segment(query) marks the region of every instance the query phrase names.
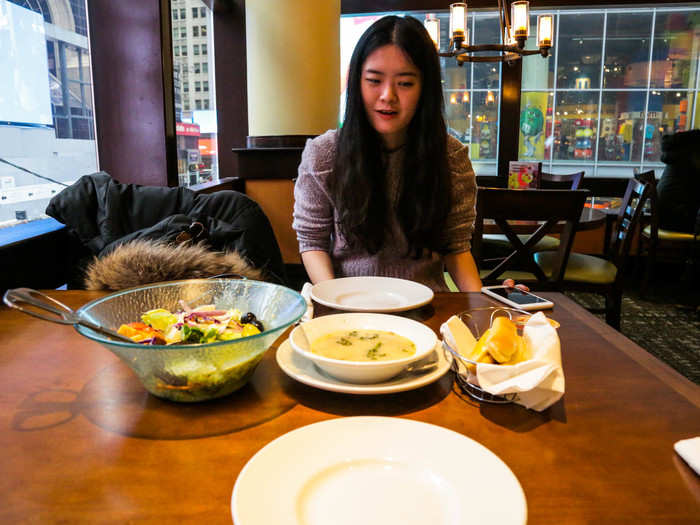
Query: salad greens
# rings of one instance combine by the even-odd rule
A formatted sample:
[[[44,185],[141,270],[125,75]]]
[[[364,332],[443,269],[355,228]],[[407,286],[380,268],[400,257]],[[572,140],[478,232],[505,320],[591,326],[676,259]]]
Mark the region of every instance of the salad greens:
[[[174,313],[162,308],[150,310],[141,315],[141,322],[133,322],[121,325],[117,332],[139,343],[154,345],[189,344],[198,344],[232,340],[260,333],[265,330],[262,324],[253,313],[249,312],[243,316],[239,309],[217,310],[214,305],[205,305],[190,310],[182,300],[183,310]]]

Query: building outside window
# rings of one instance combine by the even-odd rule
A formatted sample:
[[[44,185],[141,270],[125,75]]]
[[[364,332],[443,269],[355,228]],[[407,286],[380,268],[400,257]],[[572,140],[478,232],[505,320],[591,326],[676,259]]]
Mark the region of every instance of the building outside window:
[[[58,224],[44,214],[49,199],[82,176],[98,170],[94,127],[92,82],[86,18],[85,1],[45,0],[34,2],[0,0],[0,243],[3,231],[20,231],[27,222],[41,219],[40,227]]]
[[[180,10],[179,8],[180,18],[181,20],[185,20],[186,18],[186,9],[182,8]]]
[[[536,55],[522,58],[521,112],[519,125],[519,160],[541,160],[545,171],[563,173],[585,170],[587,177],[629,177],[633,168],[662,170],[660,143],[663,135],[700,127],[700,106],[697,102],[700,70],[700,7],[635,8],[631,9],[570,9],[531,11],[529,48],[536,47],[536,14],[546,12],[555,14],[554,44],[551,56],[545,59]],[[472,162],[478,175],[496,175],[501,77],[501,63],[468,63],[459,68],[453,58],[442,58],[445,112],[449,133],[469,145]],[[364,15],[341,17],[341,82],[344,98],[345,72],[355,43],[364,30],[382,15]],[[471,10],[468,21],[472,43],[499,42],[498,21],[494,12]],[[440,20],[442,51],[446,50],[449,39],[449,13],[445,11],[436,14]],[[425,20],[426,12],[412,12],[403,14]]]
[[[213,40],[212,21],[212,11],[200,0],[181,0],[177,5],[183,5],[192,15],[189,20],[183,21],[185,44],[191,45],[192,57],[188,57],[184,51],[187,45],[180,46],[181,56],[176,58],[173,46],[174,63],[177,69],[183,73],[182,83],[175,83],[175,113],[177,140],[178,170],[180,185],[190,185],[218,179],[217,127],[213,57],[208,55],[208,47]],[[173,7],[171,1],[171,11],[182,11]],[[192,90],[189,83],[193,83]]]
[[[561,173],[585,170],[587,176],[629,177],[633,169],[662,171],[664,166],[661,160],[661,136],[700,127],[697,104],[700,42],[700,8],[668,8],[561,10],[555,12],[555,46],[553,56],[531,68],[523,68],[519,157],[523,160],[542,160],[545,170]]]

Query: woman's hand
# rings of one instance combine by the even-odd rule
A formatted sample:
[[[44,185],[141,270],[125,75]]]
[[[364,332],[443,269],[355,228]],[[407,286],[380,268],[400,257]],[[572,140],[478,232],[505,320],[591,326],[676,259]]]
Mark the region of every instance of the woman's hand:
[[[529,289],[526,285],[522,284],[516,284],[514,280],[509,278],[510,279],[505,279],[503,282],[503,286],[504,286],[508,288],[516,288],[524,292],[529,292]]]

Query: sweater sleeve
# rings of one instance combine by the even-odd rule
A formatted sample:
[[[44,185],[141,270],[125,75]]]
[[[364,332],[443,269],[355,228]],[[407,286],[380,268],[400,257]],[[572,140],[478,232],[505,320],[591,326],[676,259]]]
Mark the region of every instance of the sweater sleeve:
[[[447,219],[446,231],[447,239],[447,253],[457,253],[469,251],[471,247],[471,240],[476,214],[475,208],[477,188],[475,175],[468,154],[468,146],[462,144],[451,137],[448,146],[449,157],[448,162],[452,179],[452,206]]]
[[[306,144],[298,170],[298,176],[294,189],[294,205],[292,226],[296,233],[299,246],[300,253],[313,250],[330,251],[334,220],[334,212],[332,203],[327,191],[326,180],[331,170],[328,162],[324,162],[327,153],[317,139]]]

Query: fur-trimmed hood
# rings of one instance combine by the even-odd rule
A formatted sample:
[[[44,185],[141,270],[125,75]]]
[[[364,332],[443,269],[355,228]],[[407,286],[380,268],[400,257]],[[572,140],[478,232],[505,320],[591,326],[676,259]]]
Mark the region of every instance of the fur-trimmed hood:
[[[235,274],[257,280],[263,280],[263,272],[255,268],[236,252],[214,252],[208,249],[202,244],[183,244],[173,245],[158,241],[136,240],[118,246],[110,253],[100,258],[96,257],[88,267],[86,272],[85,287],[90,290],[118,290],[150,283],[195,278],[205,278],[222,274]]]

